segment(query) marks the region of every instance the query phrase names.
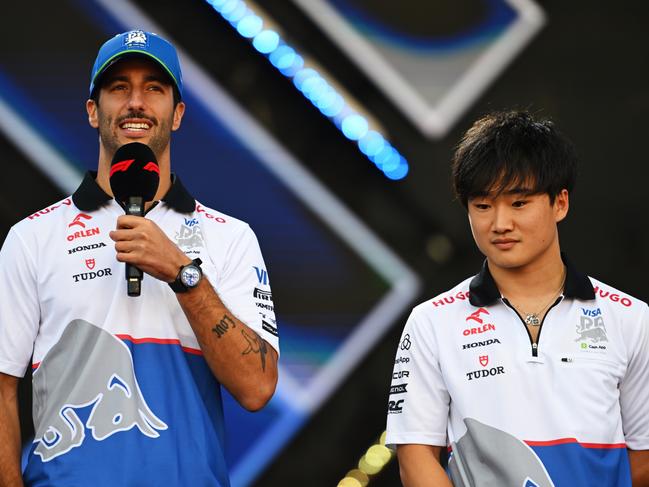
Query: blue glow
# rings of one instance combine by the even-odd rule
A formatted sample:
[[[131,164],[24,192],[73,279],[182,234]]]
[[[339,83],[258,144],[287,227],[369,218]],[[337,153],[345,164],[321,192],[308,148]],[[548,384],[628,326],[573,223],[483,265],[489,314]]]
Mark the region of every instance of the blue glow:
[[[368,131],[358,142],[360,150],[366,155],[371,158],[380,152],[383,148],[386,143],[384,138],[378,132],[374,131]]]
[[[345,103],[341,95],[336,92],[334,98],[329,105],[321,107],[320,108],[321,113],[328,117],[335,117],[340,114],[344,107]]]
[[[226,2],[221,5],[218,9],[221,14],[225,17],[228,14],[236,9],[236,7],[242,2],[239,0],[227,0]]]
[[[303,90],[304,95],[309,98],[315,105],[319,97],[323,95],[329,87],[325,80],[319,76],[317,77],[313,77],[307,80],[303,85]]]
[[[297,72],[294,77],[293,82],[298,89],[302,92],[302,86],[305,81],[310,78],[314,76],[319,76],[316,71],[310,68],[305,68]]]
[[[330,119],[346,138],[356,141],[360,151],[366,156],[389,178],[393,180],[401,179],[409,173],[409,167],[407,161],[378,131],[370,130],[367,118],[356,112],[347,103],[342,95],[316,70],[305,66],[304,58],[282,39],[278,32],[269,29],[263,30],[264,19],[258,15],[241,0],[206,0],[210,5],[235,27],[238,33],[245,38],[252,40],[253,47],[261,53],[266,55],[271,63],[275,67],[285,76],[292,79],[294,85],[322,114]]]
[[[275,31],[269,30],[264,30],[255,36],[253,40],[253,46],[260,52],[264,54],[269,54],[277,48],[279,44],[279,35]]]
[[[240,35],[247,38],[251,38],[257,35],[261,31],[263,26],[263,22],[261,18],[253,14],[250,14],[243,17],[238,23],[236,28]]]
[[[385,143],[383,147],[376,155],[371,158],[376,165],[382,170],[384,164],[389,160],[395,150],[389,143]]]
[[[399,164],[397,168],[392,171],[388,171],[384,172],[385,176],[392,180],[398,180],[402,179],[407,175],[409,171],[409,167],[407,163],[403,157],[401,157],[401,164]]]
[[[296,53],[295,58],[294,56],[293,62],[289,67],[279,70],[286,76],[291,77],[295,76],[297,72],[303,69],[304,65],[304,59],[300,55]]]
[[[247,13],[247,9],[246,4],[241,0],[232,10],[227,13],[222,13],[223,17],[227,20],[234,24],[238,22]]]
[[[296,55],[294,49],[286,45],[282,45],[276,49],[270,54],[269,58],[272,64],[280,70],[289,68],[293,63],[295,59]]]
[[[367,133],[368,129],[368,123],[366,119],[362,116],[354,113],[347,116],[343,119],[341,127],[344,135],[348,138],[352,140],[357,140],[363,137]]]
[[[392,147],[389,157],[385,160],[381,166],[381,170],[386,173],[394,171],[398,168],[401,163],[401,157],[397,150]]]

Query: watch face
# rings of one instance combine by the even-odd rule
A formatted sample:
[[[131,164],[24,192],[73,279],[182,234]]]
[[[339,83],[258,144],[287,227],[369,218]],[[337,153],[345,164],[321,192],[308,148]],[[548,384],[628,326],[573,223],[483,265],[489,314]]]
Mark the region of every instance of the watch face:
[[[181,274],[181,280],[184,285],[188,287],[195,287],[198,283],[201,277],[201,273],[199,269],[195,266],[189,266],[184,268]]]

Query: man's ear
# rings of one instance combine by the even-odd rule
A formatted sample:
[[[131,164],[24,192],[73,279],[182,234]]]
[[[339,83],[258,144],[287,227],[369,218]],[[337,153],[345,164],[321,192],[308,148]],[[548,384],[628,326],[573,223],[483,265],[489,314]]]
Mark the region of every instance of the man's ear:
[[[97,109],[97,105],[95,101],[89,98],[86,102],[86,108],[88,116],[88,121],[90,126],[96,129],[99,127],[98,120]]]
[[[557,223],[563,220],[567,216],[569,208],[569,194],[567,189],[562,189],[561,191],[555,198],[553,206],[555,213],[555,220]]]
[[[176,106],[174,110],[172,128],[171,126],[172,131],[176,131],[180,127],[183,116],[185,112],[185,106],[184,102],[179,102]]]

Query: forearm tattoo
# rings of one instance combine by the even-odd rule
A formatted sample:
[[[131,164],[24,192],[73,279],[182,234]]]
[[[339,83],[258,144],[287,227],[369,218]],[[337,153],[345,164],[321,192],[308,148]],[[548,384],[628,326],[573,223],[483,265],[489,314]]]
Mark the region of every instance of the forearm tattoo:
[[[248,332],[244,327],[241,332],[243,336],[246,340],[248,344],[247,348],[242,352],[242,355],[246,355],[250,353],[258,353],[260,356],[262,372],[263,370],[265,373],[266,360],[266,356],[268,352],[266,343],[256,332],[252,331]]]
[[[234,320],[226,314],[224,314],[223,318],[212,328],[212,332],[216,334],[217,338],[220,338],[228,332],[232,328],[237,328]]]

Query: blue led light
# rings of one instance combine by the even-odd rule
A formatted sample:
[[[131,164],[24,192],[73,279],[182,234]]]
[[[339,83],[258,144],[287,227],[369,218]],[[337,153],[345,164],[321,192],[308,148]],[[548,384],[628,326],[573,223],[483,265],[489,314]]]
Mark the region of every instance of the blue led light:
[[[329,105],[321,107],[320,110],[325,116],[330,117],[335,117],[339,115],[343,109],[345,105],[345,103],[341,95],[336,92],[334,98]]]
[[[375,163],[379,169],[382,169],[384,164],[389,160],[395,150],[390,144],[386,142],[381,150],[375,155],[370,159]]]
[[[354,113],[346,116],[343,120],[341,126],[344,135],[348,138],[352,140],[358,140],[366,134],[368,130],[368,123],[364,116]]]
[[[247,38],[251,38],[257,35],[261,30],[263,26],[263,22],[261,18],[253,14],[248,14],[243,17],[238,23],[236,28],[240,35]]]
[[[315,76],[310,78],[303,83],[303,94],[315,104],[318,98],[324,94],[329,87],[325,80],[319,76],[315,77]]]
[[[222,12],[223,17],[227,20],[234,24],[244,17],[247,12],[247,8],[245,3],[243,1],[239,1],[235,7],[235,8],[227,13]]]
[[[277,48],[279,44],[279,35],[275,31],[269,30],[264,30],[256,35],[253,40],[253,46],[260,52],[264,54],[269,54]]]
[[[300,55],[296,53],[293,60],[292,64],[286,68],[280,69],[280,72],[286,76],[291,77],[295,76],[297,72],[303,69],[304,65],[304,59]]]
[[[377,154],[381,151],[386,143],[384,138],[378,132],[374,131],[368,131],[358,142],[360,150],[369,157],[375,156]]]
[[[392,147],[389,157],[383,162],[381,166],[381,170],[386,173],[394,171],[398,168],[401,163],[401,157],[397,150]]]
[[[293,79],[294,84],[298,90],[302,91],[302,86],[305,81],[310,78],[314,76],[318,76],[317,72],[310,68],[305,68],[298,71],[295,75]]]
[[[384,172],[385,176],[393,180],[398,180],[402,179],[407,175],[409,171],[409,167],[406,161],[401,156],[401,162],[396,169],[392,171],[388,171]]]
[[[242,2],[239,0],[227,0],[226,2],[222,3],[220,7],[217,8],[219,11],[224,17],[236,9],[236,7]]]
[[[272,64],[280,70],[289,68],[293,63],[295,59],[296,55],[294,49],[285,45],[281,45],[270,54],[269,58]]]
[[[341,94],[337,92],[317,70],[305,66],[304,58],[281,39],[279,33],[269,29],[263,30],[264,20],[251,9],[242,0],[206,0],[211,6],[233,25],[241,36],[251,40],[255,49],[268,57],[269,61],[285,76],[291,78],[294,85],[324,116],[328,117],[347,138],[357,142],[360,151],[372,161],[389,179],[396,180],[404,178],[409,173],[409,166],[404,157],[377,131],[370,130],[367,118],[356,112],[347,103]]]

